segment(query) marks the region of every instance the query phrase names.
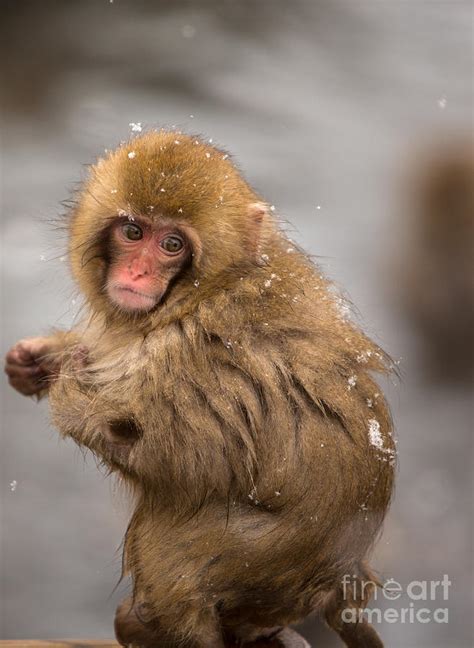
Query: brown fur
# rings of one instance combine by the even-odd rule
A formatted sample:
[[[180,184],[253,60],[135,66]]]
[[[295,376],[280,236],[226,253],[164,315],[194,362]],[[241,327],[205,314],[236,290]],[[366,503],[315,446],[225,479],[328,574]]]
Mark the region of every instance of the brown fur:
[[[473,341],[474,319],[474,166],[473,141],[466,144],[452,143],[429,151],[422,161],[418,160],[412,176],[409,210],[411,222],[406,226],[413,236],[403,260],[402,281],[397,273],[402,304],[419,333],[420,346],[424,354],[424,365],[430,378],[450,382],[472,384],[474,365]]]
[[[88,350],[87,364],[78,368],[66,347],[61,373],[50,389],[51,415],[60,432],[87,447],[126,479],[136,493],[136,507],[126,535],[125,564],[134,581],[134,598],[151,616],[176,645],[221,648],[223,634],[250,639],[271,628],[297,622],[315,610],[326,610],[326,618],[351,647],[381,646],[373,630],[347,628],[340,622],[341,578],[345,574],[369,575],[362,562],[376,537],[391,499],[394,471],[394,446],[389,412],[371,373],[387,371],[387,356],[341,312],[340,299],[312,261],[290,241],[224,153],[196,139],[176,133],[150,132],[124,145],[94,166],[70,220],[70,254],[73,272],[89,304],[90,316],[74,335]],[[193,262],[172,287],[163,303],[146,315],[130,316],[110,304],[103,290],[107,267],[105,231],[118,212],[155,218],[169,217],[187,228],[195,245]],[[369,427],[381,428],[379,448],[370,441]],[[162,645],[152,632],[149,646]]]

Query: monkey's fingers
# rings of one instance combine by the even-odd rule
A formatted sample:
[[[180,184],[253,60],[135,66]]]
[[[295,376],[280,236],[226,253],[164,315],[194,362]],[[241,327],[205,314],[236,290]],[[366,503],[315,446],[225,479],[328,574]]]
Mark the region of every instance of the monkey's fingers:
[[[17,344],[13,348],[9,350],[6,356],[6,363],[9,364],[24,365],[28,365],[33,364],[35,360],[33,355],[32,355],[31,351]]]
[[[48,363],[54,358],[54,354],[50,354],[52,350],[50,338],[38,337],[36,338],[28,338],[21,340],[15,345],[14,349],[16,348],[20,357],[24,359],[27,362],[30,358],[34,361],[42,361]]]
[[[9,384],[17,391],[21,394],[25,396],[32,396],[38,394],[46,389],[46,385],[43,381],[31,382],[25,382],[25,381],[12,378],[13,379],[9,379]]]
[[[12,363],[7,363],[5,366],[5,372],[9,377],[18,379],[22,378],[26,379],[35,378],[40,375],[44,373],[40,366],[36,364],[26,365],[20,365]]]
[[[43,390],[47,387],[46,381],[47,377],[40,367],[36,365],[26,366],[22,366],[11,364],[7,364],[5,368],[5,372],[8,376],[10,385],[20,393],[27,396],[36,394]]]

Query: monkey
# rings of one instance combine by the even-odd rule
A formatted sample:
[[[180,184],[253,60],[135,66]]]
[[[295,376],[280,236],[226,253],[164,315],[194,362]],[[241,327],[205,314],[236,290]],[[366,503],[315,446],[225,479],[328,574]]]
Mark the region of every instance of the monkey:
[[[437,145],[417,158],[408,191],[409,199],[408,209],[410,220],[408,225],[411,236],[403,262],[404,267],[400,284],[400,301],[407,316],[419,335],[423,367],[426,375],[430,380],[472,385],[474,358],[472,351],[474,322],[474,276],[472,263],[474,234],[474,158],[472,144],[452,142],[448,145]]]
[[[364,609],[379,581],[365,560],[380,530],[392,496],[396,463],[391,412],[373,376],[393,371],[389,356],[363,333],[349,315],[346,304],[309,255],[290,240],[267,202],[250,186],[227,153],[199,137],[163,130],[144,132],[97,160],[67,216],[70,268],[85,301],[85,317],[73,330],[21,341],[7,353],[6,370],[12,386],[25,395],[49,396],[51,419],[60,434],[89,449],[133,490],[134,508],[124,539],[123,572],[133,579],[132,595],[117,610],[114,629],[122,646],[217,648],[234,645],[290,645],[288,626],[318,612],[350,648],[378,648],[384,645],[368,622],[349,623],[342,612],[347,608]],[[342,587],[345,575],[350,575],[350,588]]]

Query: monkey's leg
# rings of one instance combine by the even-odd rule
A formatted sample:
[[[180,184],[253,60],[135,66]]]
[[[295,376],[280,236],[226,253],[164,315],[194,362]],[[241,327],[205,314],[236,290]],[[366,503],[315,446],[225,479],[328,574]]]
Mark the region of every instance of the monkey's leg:
[[[218,616],[215,610],[207,610],[201,614],[198,622],[193,624],[193,648],[226,648]]]
[[[375,630],[367,621],[364,620],[360,622],[352,624],[348,623],[343,624],[343,626],[340,630],[336,630],[343,641],[350,648],[384,648],[384,644]]]
[[[349,622],[343,621],[342,613],[348,604],[343,598],[339,592],[335,592],[325,608],[324,613],[327,624],[337,632],[348,648],[384,648],[384,644],[373,627],[364,619],[353,622]]]
[[[129,597],[117,608],[114,625],[117,641],[123,646],[138,646],[142,648],[226,648],[216,620],[212,616],[208,619],[203,619],[201,626],[197,628],[194,637],[186,642],[176,636],[171,634],[160,624],[158,619],[150,617],[148,606],[144,603],[133,603]]]
[[[144,648],[173,648],[173,644],[163,633],[154,619],[146,620],[146,610],[142,612],[142,605],[138,604],[134,605],[131,598],[128,598],[119,605],[116,611],[114,626],[116,638],[119,644],[123,646],[140,646]]]

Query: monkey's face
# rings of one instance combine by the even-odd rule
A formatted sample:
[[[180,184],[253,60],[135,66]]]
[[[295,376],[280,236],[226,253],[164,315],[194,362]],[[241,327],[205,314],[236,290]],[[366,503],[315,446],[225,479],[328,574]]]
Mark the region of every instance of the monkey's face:
[[[74,274],[95,312],[105,312],[113,318],[132,315],[135,321],[147,322],[176,307],[182,312],[195,307],[199,300],[226,288],[228,283],[241,277],[260,263],[262,246],[273,226],[267,207],[250,188],[223,152],[192,137],[162,132],[150,132],[120,147],[95,165],[74,209],[69,227],[71,263]]]
[[[106,292],[111,303],[128,312],[146,312],[155,307],[163,298],[172,282],[177,279],[190,262],[192,251],[192,245],[185,232],[171,222],[161,221],[157,224],[145,218],[130,220],[125,216],[113,224],[109,234],[109,261],[106,280]]]

